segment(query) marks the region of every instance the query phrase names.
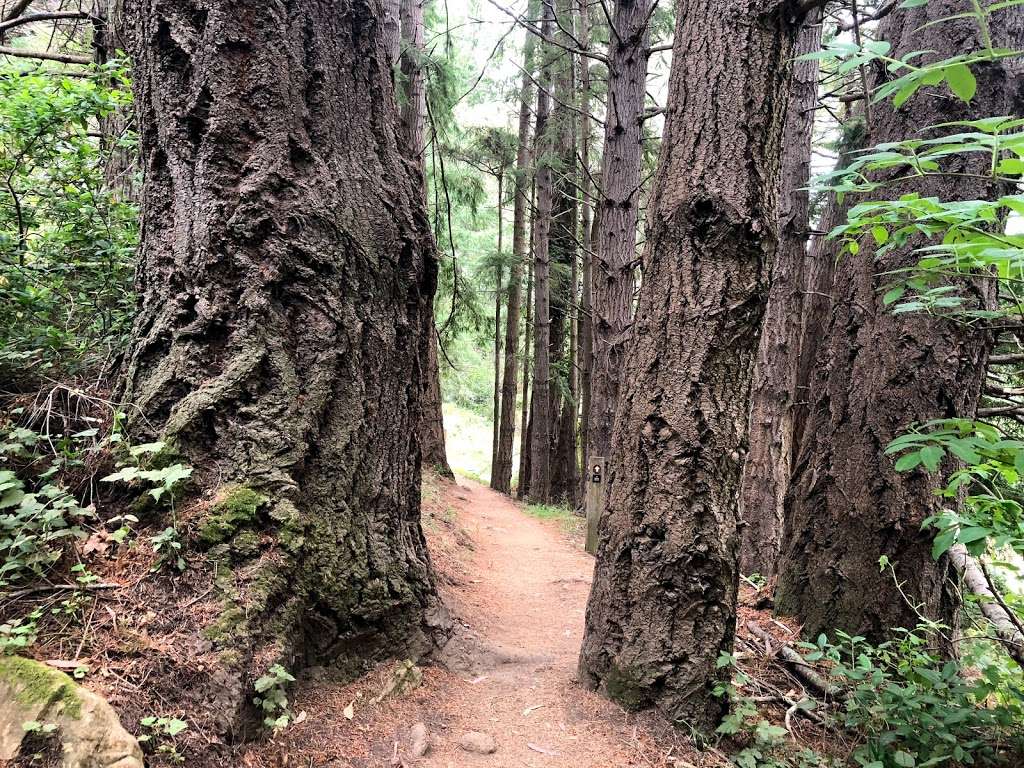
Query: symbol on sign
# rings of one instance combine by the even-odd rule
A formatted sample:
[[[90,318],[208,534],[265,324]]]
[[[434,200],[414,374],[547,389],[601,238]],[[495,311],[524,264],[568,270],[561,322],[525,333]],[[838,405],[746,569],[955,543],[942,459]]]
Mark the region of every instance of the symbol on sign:
[[[594,464],[592,472],[592,483],[598,484],[602,482],[602,472],[600,464]]]

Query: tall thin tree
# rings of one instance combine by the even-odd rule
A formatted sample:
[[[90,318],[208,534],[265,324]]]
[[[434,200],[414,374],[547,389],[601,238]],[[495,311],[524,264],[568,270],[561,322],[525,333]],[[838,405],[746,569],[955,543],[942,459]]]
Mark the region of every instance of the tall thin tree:
[[[576,54],[563,49],[558,56],[553,84],[554,94],[550,128],[553,132],[552,145],[552,163],[554,168],[552,215],[549,249],[552,264],[550,341],[552,373],[554,385],[550,390],[552,429],[550,501],[574,506],[578,485],[577,448],[578,406],[575,359],[575,323],[577,296],[579,233],[577,138],[578,109],[576,105]],[[557,17],[558,36],[567,49],[574,41],[574,0],[552,0]]]
[[[505,352],[500,411],[500,423],[497,457],[491,481],[496,490],[506,493],[511,491],[513,448],[516,415],[517,359],[519,343],[522,284],[522,270],[527,256],[528,214],[530,190],[530,125],[532,117],[534,36],[527,33],[524,49],[523,73],[520,88],[516,165],[514,179],[512,262],[506,300]]]
[[[535,130],[536,162],[536,206],[532,236],[534,255],[534,284],[533,331],[534,343],[530,431],[530,478],[528,492],[530,499],[546,502],[550,499],[552,438],[550,331],[551,327],[549,238],[551,228],[553,187],[552,171],[553,133],[548,128],[551,107],[552,65],[558,54],[554,46],[546,45],[542,47],[541,77],[538,91]],[[553,2],[543,2],[542,34],[549,39],[555,24]]]
[[[400,61],[405,89],[401,114],[406,151],[411,155],[420,171],[422,193],[425,201],[427,195],[426,180],[426,144],[427,94],[425,73],[423,67],[425,28],[423,0],[400,0],[401,38],[405,49]],[[443,419],[438,340],[433,306],[430,306],[426,320],[429,336],[424,363],[425,376],[422,380],[422,416],[419,429],[424,464],[445,476],[452,477],[453,473],[448,462]]]
[[[642,157],[642,126],[646,92],[650,18],[654,0],[616,0],[613,21],[617,33],[610,36],[608,45],[609,73],[606,117],[598,205],[600,222],[591,272],[592,355],[591,388],[587,428],[588,456],[609,458],[613,427],[626,351],[632,325],[634,282]]]

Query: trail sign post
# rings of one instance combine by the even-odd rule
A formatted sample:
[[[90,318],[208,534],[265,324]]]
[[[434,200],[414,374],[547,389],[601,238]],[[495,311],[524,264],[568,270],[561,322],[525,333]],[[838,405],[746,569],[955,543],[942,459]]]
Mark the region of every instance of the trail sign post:
[[[603,507],[606,482],[606,463],[604,457],[595,457],[587,468],[588,476],[586,499],[587,532],[585,550],[591,554],[596,554],[598,541],[598,526]]]

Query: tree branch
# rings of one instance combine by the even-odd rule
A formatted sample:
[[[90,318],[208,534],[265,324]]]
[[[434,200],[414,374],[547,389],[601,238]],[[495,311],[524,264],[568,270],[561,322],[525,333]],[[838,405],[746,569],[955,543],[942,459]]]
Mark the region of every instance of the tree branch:
[[[494,0],[487,0],[490,4],[511,18],[519,25],[545,42],[571,53],[596,60],[610,66],[608,58],[598,53],[569,46],[549,36],[544,34],[542,30],[531,23],[522,16],[503,6]]]
[[[0,55],[22,58],[27,58],[54,61],[66,64],[71,64],[90,65],[94,63],[91,57],[55,53],[47,51],[38,51],[26,50],[4,46],[0,46]]]
[[[34,0],[16,0],[14,4],[8,12],[3,16],[2,21],[7,22],[12,20],[22,15],[31,5]]]
[[[94,18],[91,14],[83,11],[64,11],[60,12],[55,12],[39,13],[24,15],[0,22],[0,35],[16,27],[36,22],[67,19],[87,19]]]

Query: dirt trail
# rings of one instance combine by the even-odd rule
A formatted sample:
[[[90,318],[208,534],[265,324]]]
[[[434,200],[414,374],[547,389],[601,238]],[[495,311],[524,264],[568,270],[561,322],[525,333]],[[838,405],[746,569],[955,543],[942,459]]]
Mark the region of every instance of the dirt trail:
[[[344,688],[315,683],[294,704],[308,710],[310,720],[292,731],[286,764],[362,768],[400,766],[434,768],[542,768],[549,765],[577,768],[623,768],[627,766],[708,766],[721,764],[695,753],[685,740],[652,714],[631,715],[582,687],[574,679],[594,561],[582,549],[582,536],[568,535],[558,522],[533,519],[508,498],[463,478],[458,485],[446,484],[425,523],[442,581],[442,591],[459,631],[440,655],[441,666],[427,667],[422,688],[377,706],[364,705],[381,686],[382,675]],[[469,730],[491,734],[498,748],[490,755],[464,751],[457,742]],[[427,754],[417,758],[410,751],[409,728],[418,721],[426,724],[431,740]],[[354,701],[355,717],[347,723],[344,707]]]
[[[423,764],[443,768],[452,765],[522,766],[526,765],[625,766],[621,733],[608,733],[609,714],[622,723],[624,716],[574,682],[594,561],[558,529],[558,524],[528,517],[510,500],[475,483],[464,481],[454,495],[459,521],[473,539],[471,582],[446,594],[453,613],[483,645],[476,667],[459,671],[476,675],[458,694],[460,706],[453,711],[447,730],[454,737],[467,730],[489,731],[498,743],[498,751],[490,756],[468,755],[446,738]],[[498,648],[497,658],[489,660],[486,647]]]

